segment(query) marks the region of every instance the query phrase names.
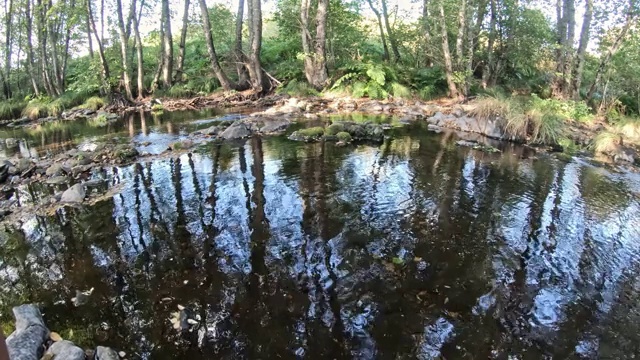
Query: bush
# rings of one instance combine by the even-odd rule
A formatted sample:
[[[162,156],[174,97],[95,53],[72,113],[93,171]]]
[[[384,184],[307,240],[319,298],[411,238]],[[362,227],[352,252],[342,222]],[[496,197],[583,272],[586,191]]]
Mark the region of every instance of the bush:
[[[31,100],[25,107],[22,112],[22,115],[30,118],[35,120],[36,119],[48,116],[49,112],[49,108],[48,103],[41,100]]]
[[[347,132],[342,131],[342,132],[337,133],[337,135],[336,135],[339,141],[345,143],[349,143],[353,140],[352,139],[351,135]]]

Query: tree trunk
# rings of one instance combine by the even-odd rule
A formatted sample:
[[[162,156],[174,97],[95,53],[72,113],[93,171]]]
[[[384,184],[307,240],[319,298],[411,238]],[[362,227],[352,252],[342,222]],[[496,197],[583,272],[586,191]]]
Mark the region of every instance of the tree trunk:
[[[424,50],[425,64],[428,68],[432,66],[432,58],[430,48],[431,38],[429,22],[429,0],[423,0],[423,13],[422,18],[424,37]]]
[[[262,16],[260,0],[248,0],[249,20],[250,18],[249,29],[250,46],[249,65],[249,71],[252,89],[257,93],[261,93],[271,90],[265,87],[265,86],[260,58],[260,54],[262,39]]]
[[[305,75],[308,81],[315,89],[320,90],[327,85],[328,77],[326,65],[326,56],[325,52],[326,40],[326,25],[329,0],[318,0],[316,16],[316,30],[314,41],[309,31],[309,14],[310,0],[302,0],[300,12],[302,27],[302,37],[303,49],[305,57],[304,59]],[[313,51],[311,48],[313,44]]]
[[[133,95],[131,87],[131,82],[130,67],[128,53],[128,42],[127,38],[126,33],[121,0],[116,0],[116,8],[118,20],[118,26],[120,41],[120,47],[122,59],[123,75],[123,79],[125,91],[125,94],[128,100],[133,100]]]
[[[10,83],[11,60],[12,54],[12,21],[14,9],[13,8],[13,0],[5,0],[5,33],[6,37],[5,46],[5,58],[3,82],[3,90],[5,98],[8,99],[12,97],[12,93]]]
[[[36,26],[38,33],[38,40],[39,46],[38,46],[40,61],[40,68],[42,81],[46,91],[49,96],[55,96],[55,91],[51,83],[48,73],[46,59],[48,58],[46,53],[47,35],[45,19],[45,15],[48,10],[41,0],[37,0],[36,7],[37,14],[36,17]]]
[[[189,17],[189,12],[190,0],[184,0],[184,11],[182,21],[182,26],[180,39],[179,46],[179,52],[177,66],[175,75],[174,82],[178,83],[184,81],[184,75],[183,71],[184,63],[186,48],[185,49],[186,44],[187,28]]]
[[[139,23],[138,18],[134,14],[133,23],[133,28],[135,39],[136,46],[137,70],[137,97],[140,101],[144,96],[144,77],[143,54],[143,46],[139,30]],[[140,13],[142,13],[145,4],[143,0],[142,0],[140,6]]]
[[[205,0],[199,0],[199,2],[203,27],[205,33],[206,41],[212,69],[221,85],[225,91],[233,90],[237,88],[237,85],[228,78],[221,67],[217,56],[214,44],[208,10]]]
[[[71,36],[72,25],[71,21],[70,16],[67,16],[66,21],[66,26],[67,26],[65,38],[64,49],[62,64],[60,75],[60,87],[63,91],[65,90],[66,76],[67,69],[68,65],[69,53],[69,47]],[[75,8],[76,0],[70,0],[70,6],[72,9]]]
[[[159,28],[160,37],[159,35],[160,43],[160,49],[158,55],[158,66],[154,75],[151,86],[151,92],[153,93],[159,87],[160,79],[162,72],[164,68],[164,55],[165,51],[164,46],[165,48],[164,35],[164,20],[161,16],[160,30]]]
[[[381,0],[382,10],[385,26],[394,56],[394,60],[396,63],[399,62],[401,58],[399,53],[397,40],[390,25],[388,11],[387,7],[386,0]]]
[[[247,60],[243,52],[242,42],[243,34],[242,35],[243,25],[244,0],[239,0],[236,20],[235,37],[235,45],[234,52],[236,63],[236,69],[238,77],[238,88],[248,88],[250,85],[249,80],[249,76],[246,65]]]
[[[453,79],[453,66],[450,53],[448,41],[448,36],[446,24],[446,19],[444,10],[442,2],[444,0],[440,0],[439,5],[440,21],[442,41],[443,54],[445,66],[445,73],[448,86],[449,90],[449,96],[452,98],[457,98],[459,95],[456,85]]]
[[[461,0],[461,1],[458,13],[458,31],[456,39],[456,63],[461,66],[464,62],[464,45],[463,47],[465,30],[467,25],[466,22],[466,0]]]
[[[380,13],[375,7],[373,4],[372,0],[367,0],[369,4],[371,9],[374,13],[376,15],[380,34],[381,40],[383,47],[383,61],[388,61],[390,58],[389,50],[387,45],[386,38],[384,31],[383,23],[381,14]]]
[[[163,86],[168,87],[172,86],[173,64],[173,47],[171,27],[171,21],[169,4],[169,0],[162,0],[162,16],[164,20],[164,40],[163,38],[164,46],[164,53],[163,70],[162,72]]]
[[[35,96],[38,97],[40,94],[39,89],[35,74],[34,65],[34,56],[32,38],[33,27],[32,8],[32,0],[27,0],[25,10],[26,35],[27,45],[27,67]]]
[[[87,16],[86,23],[86,29],[87,37],[89,48],[89,54],[91,59],[95,58],[94,57],[94,54],[93,43],[91,26],[89,18],[89,16]],[[84,0],[87,1],[92,1],[90,0]]]
[[[613,56],[618,50],[634,22],[637,16],[634,10],[634,0],[629,0],[629,9],[627,9],[627,16],[623,27],[613,43],[612,43],[604,56],[602,57],[596,73],[595,79],[590,88],[587,95],[587,102],[591,101],[596,90],[599,86],[603,76]]]
[[[575,39],[575,0],[565,0],[566,8],[567,36],[564,47],[564,61],[563,78],[564,82],[563,87],[563,96],[566,97],[570,95],[572,69],[574,62],[573,56],[574,54],[574,50],[573,46]]]
[[[109,92],[110,88],[109,83],[109,79],[110,75],[108,63],[105,56],[104,51],[103,45],[102,38],[98,36],[98,30],[96,26],[94,21],[92,12],[91,5],[92,0],[87,0],[87,8],[89,19],[90,24],[94,34],[98,48],[98,53],[100,60],[102,69],[103,91]]]
[[[489,5],[491,13],[491,17],[489,21],[489,40],[487,43],[487,61],[484,65],[484,69],[482,71],[482,88],[485,89],[490,85],[489,82],[492,77],[491,74],[494,68],[493,59],[493,50],[494,44],[496,40],[496,24],[497,20],[496,7],[496,0],[490,0]]]
[[[584,17],[581,31],[579,47],[577,53],[575,71],[573,77],[573,82],[570,96],[577,100],[580,98],[580,89],[582,81],[586,50],[589,42],[590,34],[590,29],[593,13],[593,0],[586,0]]]

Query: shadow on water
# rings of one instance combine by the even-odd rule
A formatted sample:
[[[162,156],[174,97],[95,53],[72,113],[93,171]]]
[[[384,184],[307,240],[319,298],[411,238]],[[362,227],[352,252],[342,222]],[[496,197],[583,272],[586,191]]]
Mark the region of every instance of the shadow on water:
[[[543,357],[626,358],[639,352],[640,317],[638,272],[640,265],[638,178],[590,166],[580,160],[528,159],[522,148],[503,144],[503,154],[488,154],[456,146],[453,134],[433,135],[416,126],[393,129],[393,136],[380,145],[338,147],[330,143],[303,144],[276,137],[210,145],[192,154],[115,169],[109,175],[112,184],[123,183],[124,189],[113,198],[88,207],[62,209],[50,217],[32,217],[0,234],[0,297],[3,308],[25,302],[41,302],[49,328],[85,347],[100,343],[123,350],[135,358],[161,359],[260,358],[407,358],[505,358],[510,355],[534,359]],[[169,320],[181,306],[192,321],[177,331]],[[89,288],[95,288],[85,305],[76,308],[70,299]]]

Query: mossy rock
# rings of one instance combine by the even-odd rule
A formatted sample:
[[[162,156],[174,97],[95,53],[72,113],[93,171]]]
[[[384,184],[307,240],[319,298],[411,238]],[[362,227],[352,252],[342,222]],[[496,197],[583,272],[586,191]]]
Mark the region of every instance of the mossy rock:
[[[124,161],[124,160],[128,160],[133,158],[137,156],[138,155],[138,151],[133,147],[128,145],[120,145],[118,146],[117,146],[113,153],[114,157]]]
[[[330,125],[325,129],[325,135],[336,135],[341,132],[344,132],[344,128],[343,124],[338,123],[334,123]]]
[[[303,129],[293,132],[289,137],[290,140],[299,141],[315,141],[321,139],[325,132],[325,129],[322,127],[312,127],[310,128]]]
[[[352,140],[352,136],[347,132],[342,131],[342,132],[337,133],[336,136],[338,140],[339,141],[345,143],[350,143]]]

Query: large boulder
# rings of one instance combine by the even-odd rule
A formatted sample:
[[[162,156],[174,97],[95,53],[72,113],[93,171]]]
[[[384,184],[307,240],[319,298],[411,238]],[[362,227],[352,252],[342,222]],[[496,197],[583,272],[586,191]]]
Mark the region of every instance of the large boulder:
[[[224,131],[220,135],[221,138],[229,140],[234,139],[240,139],[248,137],[251,135],[251,130],[249,126],[245,123],[240,121],[236,121]]]
[[[264,134],[271,134],[284,132],[291,124],[291,122],[287,120],[265,120],[264,125],[260,128],[260,132]]]
[[[62,164],[58,163],[53,163],[52,165],[47,168],[45,174],[48,176],[59,176],[64,175],[66,171]]]
[[[45,354],[45,356],[53,360],[85,360],[86,356],[84,350],[75,345],[71,342],[67,340],[62,340],[56,342],[51,345]]]
[[[17,307],[13,308],[14,317],[16,318],[16,330],[7,338],[6,342],[9,354],[10,360],[38,360],[42,356],[43,344],[49,335],[49,331],[45,325],[39,310],[35,305],[22,305]]]
[[[86,193],[84,186],[81,184],[75,184],[64,192],[59,202],[64,203],[74,204],[80,203],[85,199]]]

